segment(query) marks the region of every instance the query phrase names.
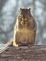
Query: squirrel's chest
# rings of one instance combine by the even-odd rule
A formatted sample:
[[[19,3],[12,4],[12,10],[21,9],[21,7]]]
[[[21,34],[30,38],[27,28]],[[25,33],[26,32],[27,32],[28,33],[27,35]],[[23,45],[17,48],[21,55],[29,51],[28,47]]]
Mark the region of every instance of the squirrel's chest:
[[[18,29],[20,30],[16,31],[16,35],[20,37],[26,38],[31,37],[33,37],[34,31],[33,30],[29,30],[24,28],[22,29]]]

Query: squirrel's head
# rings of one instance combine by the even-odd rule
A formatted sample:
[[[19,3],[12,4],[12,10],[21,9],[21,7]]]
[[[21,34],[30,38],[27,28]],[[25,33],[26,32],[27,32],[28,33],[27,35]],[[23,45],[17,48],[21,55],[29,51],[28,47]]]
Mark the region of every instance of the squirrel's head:
[[[20,8],[20,9],[21,16],[22,14],[24,18],[25,16],[30,14],[30,8],[28,9],[24,9]]]

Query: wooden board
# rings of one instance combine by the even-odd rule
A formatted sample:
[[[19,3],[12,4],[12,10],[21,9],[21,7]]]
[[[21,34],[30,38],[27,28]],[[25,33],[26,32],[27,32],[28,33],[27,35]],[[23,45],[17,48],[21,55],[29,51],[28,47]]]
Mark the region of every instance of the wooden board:
[[[2,53],[0,55],[0,61],[46,61],[46,46],[35,46],[29,47],[25,46],[17,47],[13,47],[9,46],[7,50],[6,50]]]

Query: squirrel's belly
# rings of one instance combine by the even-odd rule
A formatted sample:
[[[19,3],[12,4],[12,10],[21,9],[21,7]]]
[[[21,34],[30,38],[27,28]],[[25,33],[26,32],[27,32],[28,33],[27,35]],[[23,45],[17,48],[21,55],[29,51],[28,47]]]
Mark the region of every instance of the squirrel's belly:
[[[18,29],[20,30],[16,31],[16,36],[15,40],[17,44],[23,44],[21,45],[25,44],[23,45],[32,44],[34,41],[34,31],[33,30],[23,29]]]

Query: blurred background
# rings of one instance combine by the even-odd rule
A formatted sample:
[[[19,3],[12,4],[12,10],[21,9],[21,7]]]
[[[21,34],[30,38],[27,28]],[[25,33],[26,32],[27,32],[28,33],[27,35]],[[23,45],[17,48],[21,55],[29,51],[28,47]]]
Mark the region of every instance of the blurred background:
[[[26,8],[31,8],[31,11],[32,15],[34,18],[36,22],[37,26],[37,31],[35,44],[40,45],[46,45],[46,0],[0,0],[0,44],[2,44],[6,42],[10,41],[10,40],[13,36],[13,29],[15,22],[16,16],[19,9],[23,7]]]

